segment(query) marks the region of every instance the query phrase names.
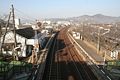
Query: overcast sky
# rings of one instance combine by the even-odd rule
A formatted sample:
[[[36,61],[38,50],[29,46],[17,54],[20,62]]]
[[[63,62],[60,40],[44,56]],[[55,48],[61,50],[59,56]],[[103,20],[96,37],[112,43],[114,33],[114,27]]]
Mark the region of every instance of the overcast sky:
[[[59,18],[72,17],[84,15],[91,15],[98,14],[102,14],[110,16],[120,16],[120,0],[0,0],[0,15],[7,14],[9,13],[11,5],[12,4],[14,5],[15,9],[18,9],[14,12],[16,12],[16,17],[24,17],[26,14],[26,17],[33,18],[57,18],[55,17]]]

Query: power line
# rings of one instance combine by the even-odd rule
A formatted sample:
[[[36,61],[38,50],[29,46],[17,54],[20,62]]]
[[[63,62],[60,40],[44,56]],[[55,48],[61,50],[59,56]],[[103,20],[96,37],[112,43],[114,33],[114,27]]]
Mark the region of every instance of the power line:
[[[36,18],[32,17],[27,14],[26,14],[23,12],[15,8],[15,12],[16,11],[22,14],[26,17],[28,17],[28,19],[36,20]]]
[[[32,19],[22,15],[23,14],[18,13],[14,13],[18,16],[20,16],[21,19],[25,20],[36,21]]]

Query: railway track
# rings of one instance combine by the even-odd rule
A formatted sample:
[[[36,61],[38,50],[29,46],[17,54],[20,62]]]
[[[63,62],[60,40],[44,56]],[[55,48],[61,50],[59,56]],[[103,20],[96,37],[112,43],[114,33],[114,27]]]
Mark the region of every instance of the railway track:
[[[98,80],[87,64],[86,65],[85,60],[84,62],[81,56],[80,58],[80,56],[76,50],[74,46],[70,41],[66,33],[67,32],[67,28],[62,29],[59,33],[57,33],[53,42],[53,45],[52,45],[47,57],[45,70],[44,73],[43,80]]]

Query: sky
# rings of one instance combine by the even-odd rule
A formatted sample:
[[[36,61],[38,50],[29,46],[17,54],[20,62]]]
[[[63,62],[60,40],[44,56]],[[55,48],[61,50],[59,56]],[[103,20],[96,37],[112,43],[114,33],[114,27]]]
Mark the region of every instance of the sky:
[[[33,18],[37,18],[35,19],[42,18],[61,18],[74,17],[84,15],[90,15],[101,14],[109,16],[120,16],[120,0],[0,0],[0,15],[7,14],[10,12],[11,4],[13,4],[15,8],[15,16],[18,17],[28,17],[32,19]]]

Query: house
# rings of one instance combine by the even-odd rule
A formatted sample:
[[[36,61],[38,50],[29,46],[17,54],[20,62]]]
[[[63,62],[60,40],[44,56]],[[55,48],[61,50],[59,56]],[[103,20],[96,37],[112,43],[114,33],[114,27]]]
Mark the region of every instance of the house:
[[[18,30],[20,28],[18,27],[22,24],[21,23],[20,19],[15,19],[15,26]]]
[[[43,24],[50,25],[51,23],[51,21],[42,21]]]
[[[72,34],[75,39],[80,39],[80,33],[78,32],[74,32],[73,30]]]
[[[68,21],[58,21],[57,24],[62,25],[69,26],[70,24],[70,22]]]
[[[36,42],[38,43],[41,48],[44,46],[46,34],[43,34],[41,33],[37,30],[36,29],[37,34],[36,32],[37,36],[36,34],[35,36],[35,29],[34,31],[32,27],[26,27],[28,28],[18,29],[16,31],[16,35],[17,47],[15,48],[19,48],[18,51],[18,55],[21,57],[28,57],[26,56],[31,55],[33,47],[35,46]],[[14,38],[15,40],[14,36],[14,32],[13,31],[9,31],[9,33],[8,31],[5,37],[4,44],[2,45],[3,53],[3,54],[7,54],[7,53],[11,55],[12,55],[13,48],[14,46],[14,40],[15,42]],[[3,40],[3,37],[1,37],[1,40]],[[39,38],[37,39],[36,40],[36,36]]]
[[[47,34],[51,34],[53,31],[53,26],[45,26],[45,29],[41,32],[46,32]]]
[[[110,55],[111,53],[110,57],[111,56],[112,59],[116,60],[120,60],[120,50],[119,49],[117,50],[118,49],[111,51]]]

